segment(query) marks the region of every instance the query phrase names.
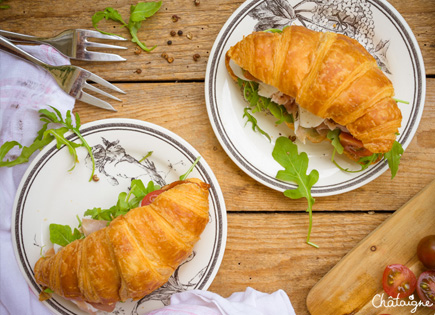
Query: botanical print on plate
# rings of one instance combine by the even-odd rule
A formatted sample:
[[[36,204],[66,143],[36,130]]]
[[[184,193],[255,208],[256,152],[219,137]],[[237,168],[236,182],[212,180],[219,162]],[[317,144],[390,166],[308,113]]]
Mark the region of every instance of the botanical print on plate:
[[[343,34],[355,39],[365,47],[374,57],[383,71],[391,75],[387,62],[386,55],[390,43],[390,39],[381,40],[375,45],[374,41],[375,31],[375,27],[371,5],[367,0],[332,0],[318,1],[314,0],[310,1],[304,0],[292,6],[288,0],[266,0],[249,13],[249,16],[259,21],[254,28],[255,31],[261,31],[273,28],[281,29],[296,22],[310,29],[317,31],[328,31]]]

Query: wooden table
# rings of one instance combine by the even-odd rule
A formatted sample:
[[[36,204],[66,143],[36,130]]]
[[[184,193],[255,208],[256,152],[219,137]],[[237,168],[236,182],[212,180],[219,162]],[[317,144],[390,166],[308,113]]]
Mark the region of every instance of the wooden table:
[[[135,54],[136,45],[126,42],[128,49],[120,54],[129,60],[124,63],[91,64],[80,62],[73,62],[116,84],[127,92],[121,104],[114,104],[119,112],[109,112],[77,102],[75,108],[84,123],[104,118],[118,117],[139,119],[157,124],[178,134],[196,148],[211,166],[222,188],[228,213],[228,235],[226,251],[218,274],[209,289],[226,297],[237,291],[243,291],[249,286],[268,293],[282,288],[289,296],[297,314],[307,314],[306,299],[309,290],[347,253],[391,214],[435,178],[435,72],[435,4],[433,0],[417,0],[412,2],[401,0],[390,0],[391,4],[400,12],[412,29],[419,43],[424,58],[427,81],[427,91],[424,111],[419,128],[403,157],[398,175],[392,182],[388,172],[363,187],[344,194],[315,199],[312,241],[321,246],[318,250],[305,244],[308,222],[305,200],[291,200],[253,180],[234,164],[224,151],[213,132],[207,114],[204,95],[204,82],[207,60],[217,34],[230,15],[242,4],[242,0],[202,0],[196,7],[192,0],[165,0],[159,12],[143,24],[138,36],[149,45],[159,45],[152,53]],[[29,6],[26,0],[7,1],[11,9],[0,10],[0,29],[48,37],[68,28],[92,28],[91,16],[97,11],[112,5],[128,20],[130,6],[134,1],[121,0],[111,1],[48,1],[36,0]],[[103,21],[101,26],[128,37],[127,30],[118,28],[118,24]],[[183,36],[170,37],[170,30],[183,30]],[[170,64],[160,56],[163,52],[175,58]],[[174,23],[171,18],[175,14],[181,18]],[[193,61],[193,54],[200,54],[199,60]],[[186,37],[187,33],[192,35],[191,40]],[[172,45],[167,45],[167,40],[172,40]]]

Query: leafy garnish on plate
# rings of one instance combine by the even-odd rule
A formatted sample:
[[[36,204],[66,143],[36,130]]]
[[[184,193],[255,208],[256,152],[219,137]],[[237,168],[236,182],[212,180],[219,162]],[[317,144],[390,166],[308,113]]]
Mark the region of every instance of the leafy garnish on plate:
[[[139,163],[141,163],[153,154],[153,151],[148,151],[148,152],[143,158],[139,160]]]
[[[401,103],[409,105],[410,104],[409,101],[402,100],[400,99],[394,98],[392,99],[398,103]]]
[[[123,192],[119,193],[116,204],[106,210],[100,207],[95,207],[85,211],[84,216],[88,216],[95,220],[103,220],[109,223],[117,217],[126,214],[132,209],[139,207],[145,196],[154,191],[161,189],[161,186],[156,184],[152,181],[149,181],[145,187],[144,183],[139,179],[132,179],[128,192]],[[57,244],[61,246],[65,246],[75,240],[83,238],[84,236],[76,227],[73,232],[71,227],[67,225],[50,224],[50,239],[53,244]],[[185,180],[190,174],[201,158],[199,155],[194,162],[184,174],[179,177],[180,180]],[[79,224],[78,228],[81,228],[82,222],[78,216],[77,217]]]
[[[384,154],[384,156],[388,163],[391,173],[391,179],[392,179],[396,176],[398,169],[401,157],[404,152],[404,150],[401,144],[397,141],[396,140],[393,144],[392,149],[388,152]]]
[[[245,127],[250,121],[252,129],[254,132],[258,132],[266,137],[269,141],[270,143],[271,139],[268,133],[266,132],[258,126],[257,119],[248,111],[252,111],[252,109],[248,107],[244,108],[244,113],[243,118],[247,118],[246,122],[245,123]]]
[[[293,118],[291,114],[289,114],[283,105],[280,105],[274,102],[269,98],[258,95],[259,83],[251,81],[246,81],[238,78],[238,85],[242,90],[244,99],[248,102],[249,106],[244,109],[244,113],[243,118],[247,118],[245,126],[249,121],[252,125],[253,131],[259,132],[268,138],[269,142],[271,140],[270,136],[261,128],[258,125],[257,119],[252,115],[258,112],[270,112],[277,120],[275,124],[280,124],[284,122],[293,123]]]
[[[104,34],[111,35],[116,35],[116,34],[105,32],[98,28],[98,24],[102,19],[111,20],[118,22],[128,29],[132,38],[131,41],[137,44],[142,50],[149,52],[153,50],[156,46],[151,47],[153,48],[148,48],[144,42],[140,41],[137,35],[138,31],[140,28],[143,21],[152,16],[160,9],[162,2],[158,1],[159,2],[140,2],[135,5],[131,5],[130,10],[130,17],[128,23],[124,21],[120,13],[115,9],[111,7],[106,7],[103,11],[99,11],[94,14],[92,18],[92,23],[95,29]]]
[[[312,208],[315,201],[311,194],[311,188],[319,180],[319,175],[318,171],[314,169],[307,175],[308,165],[308,155],[304,152],[298,153],[297,145],[295,144],[289,139],[285,137],[279,137],[276,141],[272,154],[273,158],[285,169],[278,171],[276,178],[284,181],[296,183],[299,186],[295,189],[284,191],[284,195],[292,199],[306,198],[308,205],[306,210],[309,214],[309,227],[306,241],[310,246],[319,247],[310,241],[310,237],[312,228]]]
[[[103,209],[99,207],[94,207],[93,209],[89,209],[85,211],[84,216],[90,216],[92,219],[99,220],[111,221],[117,217],[125,214],[130,210],[135,208],[139,206],[142,200],[148,193],[152,192],[161,188],[159,185],[155,185],[153,181],[149,181],[146,187],[140,179],[134,179],[131,183],[131,187],[129,192],[122,192],[118,195],[118,199],[115,205],[107,209]]]
[[[269,29],[263,30],[263,32],[278,33],[282,33],[282,30],[281,29],[271,28]]]
[[[9,141],[4,143],[0,148],[0,168],[5,166],[9,167],[28,162],[35,151],[40,150],[52,141],[56,140],[57,149],[60,149],[64,144],[68,149],[73,158],[74,163],[70,171],[74,169],[78,161],[76,148],[81,147],[85,147],[92,160],[92,172],[89,181],[91,181],[95,171],[95,162],[91,147],[88,144],[79,131],[80,126],[80,117],[76,112],[75,116],[76,124],[74,127],[72,120],[71,111],[67,111],[65,120],[61,115],[60,111],[50,105],[53,110],[53,112],[46,109],[39,110],[40,116],[40,120],[44,123],[41,129],[38,131],[37,136],[34,141],[29,147],[23,146],[16,141]],[[14,160],[9,160],[3,161],[8,152],[15,146],[22,148],[21,154]],[[64,134],[69,131],[70,131],[77,135],[81,142],[81,144],[68,140]],[[50,123],[63,125],[64,126],[56,129],[47,129]]]
[[[180,176],[179,179],[179,180],[183,180],[187,179],[187,178],[193,170],[195,166],[196,166],[199,161],[201,157],[199,155],[194,162],[186,172],[186,173]]]
[[[331,160],[340,170],[351,173],[355,173],[360,172],[366,169],[375,162],[384,158],[386,159],[390,169],[391,173],[391,180],[395,177],[397,173],[400,161],[401,156],[404,151],[402,145],[397,141],[394,142],[392,148],[389,152],[383,154],[381,153],[374,153],[369,156],[362,157],[358,160],[358,164],[362,167],[358,170],[350,170],[346,168],[341,167],[335,160],[335,153],[343,154],[344,148],[340,142],[339,137],[341,131],[337,127],[336,129],[329,131],[327,137],[331,142],[334,148],[331,158]]]
[[[54,224],[50,224],[49,228],[50,236],[50,240],[53,244],[57,244],[61,246],[65,246],[74,241],[82,238],[85,236],[76,228],[75,227],[73,232],[71,228],[71,227],[67,225]]]

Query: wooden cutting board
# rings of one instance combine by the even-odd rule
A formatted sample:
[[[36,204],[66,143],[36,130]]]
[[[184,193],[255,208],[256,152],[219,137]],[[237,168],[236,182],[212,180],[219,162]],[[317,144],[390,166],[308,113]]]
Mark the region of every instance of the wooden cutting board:
[[[307,298],[307,307],[312,315],[376,314],[403,314],[434,315],[435,311],[428,308],[418,307],[415,313],[410,313],[414,306],[374,307],[381,305],[381,297],[375,295],[384,293],[383,300],[388,303],[388,297],[384,292],[382,286],[382,277],[384,270],[387,265],[396,263],[406,265],[415,273],[417,278],[425,268],[418,260],[416,250],[418,242],[425,236],[435,234],[435,179],[426,187],[397,211],[363,240],[318,282],[311,290]],[[414,301],[419,301],[416,291],[414,292]]]

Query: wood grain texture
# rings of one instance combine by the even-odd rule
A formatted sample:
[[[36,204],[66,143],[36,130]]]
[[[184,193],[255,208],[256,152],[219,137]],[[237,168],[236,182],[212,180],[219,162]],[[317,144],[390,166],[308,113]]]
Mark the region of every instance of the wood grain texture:
[[[149,46],[159,45],[152,53],[134,54],[136,45],[130,42],[124,43],[128,50],[122,52],[114,51],[129,60],[125,63],[115,64],[102,63],[89,65],[82,62],[73,62],[78,65],[83,66],[110,81],[152,81],[185,80],[203,80],[205,76],[206,65],[210,51],[217,36],[224,23],[244,1],[221,0],[217,1],[202,0],[199,6],[195,6],[192,0],[165,0],[159,12],[144,23],[138,34],[140,38]],[[82,28],[93,29],[91,18],[94,13],[110,6],[118,10],[124,18],[128,19],[130,6],[132,2],[127,0],[107,1],[87,1],[83,0],[51,1],[35,0],[29,8],[28,1],[22,0],[10,1],[11,9],[5,10],[0,10],[0,29],[41,36],[51,36],[67,28]],[[435,74],[435,8],[433,0],[421,0],[410,2],[403,0],[392,0],[388,2],[403,16],[415,35],[422,51],[427,74]],[[128,31],[115,22],[109,21],[102,21],[99,26],[106,31],[112,31],[125,37],[130,38]],[[174,57],[174,62],[170,64],[161,57],[162,52]],[[183,36],[170,37],[170,30],[183,30]],[[180,20],[174,24],[171,18],[174,14],[179,16]],[[197,53],[202,57],[195,62],[192,57]],[[187,32],[193,34],[190,41],[186,36]],[[167,45],[167,40],[172,40],[172,45]]]
[[[421,49],[428,77],[425,109],[417,132],[402,159],[398,175],[392,182],[388,172],[361,188],[341,195],[317,198],[314,207],[314,222],[311,240],[321,246],[318,250],[305,244],[308,225],[305,200],[290,200],[278,192],[259,184],[234,164],[220,145],[211,127],[207,114],[204,96],[204,81],[207,61],[215,39],[227,19],[245,1],[241,0],[203,0],[195,7],[192,0],[165,0],[159,12],[144,23],[137,36],[149,46],[158,45],[154,52],[135,54],[136,45],[128,41],[122,44],[129,48],[124,51],[111,51],[126,57],[128,62],[91,64],[77,61],[73,62],[118,85],[127,92],[122,103],[111,102],[118,109],[117,113],[108,112],[77,101],[75,108],[83,123],[105,118],[134,118],[157,124],[174,132],[186,140],[200,152],[215,173],[223,192],[228,212],[228,236],[226,249],[222,264],[210,290],[226,297],[249,286],[261,291],[271,293],[281,288],[288,294],[298,315],[307,315],[306,298],[311,288],[358,243],[425,186],[435,178],[435,79],[435,6],[433,0],[389,0],[390,4],[402,15],[414,33]],[[0,29],[42,36],[51,36],[69,28],[93,29],[91,19],[94,13],[110,6],[118,10],[124,18],[128,20],[130,5],[139,1],[117,0],[103,1],[67,0],[63,1],[45,0],[26,1],[22,0],[6,0],[12,8],[0,11]],[[110,21],[101,21],[100,27],[130,38],[127,30]],[[161,57],[162,52],[174,57],[174,63],[169,63]],[[171,37],[170,30],[183,30],[183,36]],[[170,19],[175,14],[181,18],[176,24]],[[195,53],[201,55],[198,61],[192,60]],[[185,37],[190,32],[192,39]],[[169,39],[173,45],[166,45]]]
[[[218,273],[209,290],[220,294],[226,298],[234,292],[244,291],[248,286],[260,291],[271,293],[280,289],[284,290],[288,295],[298,315],[304,315],[308,313],[305,299],[310,289],[349,251],[360,241],[387,218],[389,214],[343,214],[339,213],[329,214],[316,214],[313,230],[316,235],[311,240],[319,245],[319,250],[304,243],[307,230],[308,221],[305,213],[276,213],[272,214],[254,213],[228,213],[228,239],[224,257]]]
[[[372,233],[361,242],[326,275],[310,292],[307,298],[308,309],[312,315],[367,314],[375,312],[374,305],[380,305],[380,298],[375,300],[373,305],[373,298],[384,293],[380,279],[381,279],[386,266],[392,264],[403,264],[410,268],[417,277],[426,270],[418,259],[416,250],[418,243],[423,237],[433,234],[435,230],[435,179],[418,194],[386,220]],[[394,310],[394,314],[409,314],[409,308],[401,307]],[[433,314],[433,310],[421,309],[417,314]],[[388,308],[382,307],[375,311],[388,313]],[[404,237],[404,231],[406,231],[406,237]],[[345,273],[346,277],[342,277]]]
[[[104,118],[121,117],[139,119],[157,124],[178,134],[196,148],[211,166],[222,188],[229,211],[300,211],[306,209],[306,200],[290,200],[280,193],[260,184],[248,176],[230,160],[216,138],[209,122],[205,104],[203,83],[152,83],[148,84],[119,84],[127,93],[120,105],[114,104],[119,113],[105,111],[77,102],[76,109],[84,123]],[[435,177],[435,139],[433,135],[435,131],[435,79],[428,79],[426,103],[422,119],[416,134],[402,159],[398,174],[393,181],[388,171],[370,183],[358,189],[344,194],[328,197],[317,198],[313,211],[395,211]]]

